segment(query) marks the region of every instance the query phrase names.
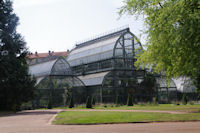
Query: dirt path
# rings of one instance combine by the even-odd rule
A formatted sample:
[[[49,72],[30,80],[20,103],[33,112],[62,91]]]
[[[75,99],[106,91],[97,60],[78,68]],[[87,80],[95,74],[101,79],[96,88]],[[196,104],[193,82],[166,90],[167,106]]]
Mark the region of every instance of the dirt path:
[[[150,112],[159,113],[163,113],[178,114],[185,114],[190,112],[186,112],[174,111],[167,111],[153,110],[113,110],[99,109],[69,109],[67,110],[68,109],[62,111],[109,111],[114,112],[112,111],[117,112]]]
[[[148,123],[126,124],[117,124],[95,125],[50,125],[49,122],[55,115],[56,113],[60,111],[61,110],[36,110],[32,111],[26,111],[18,113],[17,114],[3,117],[0,117],[0,133],[125,133],[123,132],[130,133],[164,133],[168,132],[169,133],[199,133],[200,131],[200,122],[174,122],[152,123]]]

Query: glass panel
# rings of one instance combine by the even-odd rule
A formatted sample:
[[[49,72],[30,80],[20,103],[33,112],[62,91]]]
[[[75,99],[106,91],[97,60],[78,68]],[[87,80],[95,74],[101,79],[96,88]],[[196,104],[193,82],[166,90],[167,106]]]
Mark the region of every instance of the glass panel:
[[[100,64],[100,67],[101,69],[110,68],[112,67],[112,61],[110,60],[104,60],[106,61],[102,61]]]
[[[30,66],[29,67],[29,73],[35,76],[36,77],[42,76],[46,76],[49,75],[53,66],[56,61],[57,60],[50,60],[52,61],[45,62],[38,64]]]
[[[123,57],[123,49],[115,49],[115,57]]]
[[[122,59],[115,59],[115,68],[123,68],[124,66],[124,60]]]
[[[70,64],[72,66],[76,66],[78,65],[91,63],[97,61],[108,59],[113,57],[113,52],[114,46],[116,42],[119,37],[119,35],[114,37],[92,44],[88,45],[87,45],[83,47],[75,49],[68,55],[67,60]]]
[[[53,66],[52,70],[51,75],[71,75],[72,73],[71,69],[68,63],[63,59],[58,59]]]

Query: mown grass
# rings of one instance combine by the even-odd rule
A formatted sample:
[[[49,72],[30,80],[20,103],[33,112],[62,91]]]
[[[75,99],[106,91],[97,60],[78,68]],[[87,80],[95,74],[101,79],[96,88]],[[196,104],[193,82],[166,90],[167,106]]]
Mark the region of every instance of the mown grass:
[[[125,106],[121,106],[115,107],[117,106],[110,104],[106,104],[108,105],[102,105],[94,106],[93,109],[98,109],[115,110],[153,110],[170,111],[176,111],[193,112],[200,112],[200,104],[196,104],[192,105],[189,104],[185,105],[166,104],[147,105],[141,105],[127,106],[123,105]],[[77,109],[88,109],[84,107],[86,106],[84,105],[80,105],[76,107],[71,109],[72,110]],[[60,108],[63,109],[69,109],[71,108],[65,107],[59,107],[60,110]]]
[[[91,111],[93,112],[87,111],[68,111],[64,112],[60,112],[57,116],[56,119],[51,123],[56,124],[96,124],[115,123],[121,123],[140,122],[153,122],[178,121],[189,121],[200,120],[200,113],[195,113],[179,114],[159,113],[139,112],[124,112],[100,111]]]
[[[166,104],[161,104],[157,105],[143,105],[127,106],[111,107],[108,106],[107,108],[103,107],[106,109],[112,109],[110,110],[114,109],[113,110],[117,109],[122,110],[153,110],[168,111],[180,111],[195,112],[200,112],[200,106],[199,104],[193,105],[182,105]],[[101,109],[101,107],[97,107],[97,109]]]

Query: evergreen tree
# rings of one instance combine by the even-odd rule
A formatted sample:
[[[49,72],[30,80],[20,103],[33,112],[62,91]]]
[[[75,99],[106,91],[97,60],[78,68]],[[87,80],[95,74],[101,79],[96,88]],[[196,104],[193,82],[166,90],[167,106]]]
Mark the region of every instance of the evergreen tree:
[[[71,95],[69,104],[69,108],[73,108],[74,106],[73,96]]]
[[[182,104],[186,105],[187,103],[188,102],[186,93],[185,92],[182,96],[182,101],[181,99],[182,103]]]
[[[24,102],[26,102],[33,99],[34,94],[34,90],[35,80],[28,73],[28,66],[26,61],[26,57],[28,52],[26,46],[26,44],[24,40],[20,34],[16,32],[16,28],[19,23],[18,24],[19,19],[13,11],[12,4],[13,3],[9,0],[0,0],[0,110],[12,110],[16,111],[20,109],[20,105]]]
[[[116,106],[119,106],[120,102],[119,104],[119,95],[117,95],[115,101]]]
[[[92,108],[92,100],[91,96],[88,96],[86,102],[86,108]]]
[[[128,95],[127,104],[127,106],[133,106],[133,95],[132,97],[129,93]]]
[[[96,104],[95,97],[92,97],[92,105],[95,105]]]

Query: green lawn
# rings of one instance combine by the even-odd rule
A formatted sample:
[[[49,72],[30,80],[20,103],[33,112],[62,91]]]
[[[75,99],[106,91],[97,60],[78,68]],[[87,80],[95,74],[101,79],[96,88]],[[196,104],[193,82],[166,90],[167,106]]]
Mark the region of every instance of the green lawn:
[[[115,105],[104,105],[92,107],[95,109],[117,110],[160,110],[165,111],[163,110],[168,111],[178,111],[195,112],[200,112],[200,104],[196,104],[192,105],[188,104],[189,105],[182,105],[166,104],[161,104],[157,105],[141,105],[127,106],[123,106],[115,107]],[[79,106],[71,109],[71,110],[78,109],[86,109],[84,104]],[[70,109],[66,107],[61,107],[59,108],[66,109]]]
[[[123,110],[154,110],[169,111],[181,111],[196,112],[200,112],[200,104],[192,105],[182,105],[166,104],[161,104],[157,105],[137,105],[129,107],[128,106],[112,107],[108,107],[103,109],[109,109],[113,110],[111,109],[116,110],[114,109]],[[97,109],[101,109],[103,107],[97,107]]]
[[[54,119],[53,124],[96,124],[115,123],[120,123],[139,122],[155,122],[174,121],[187,121],[200,120],[200,113],[196,113],[180,114],[175,114],[161,113],[157,113],[137,112],[110,112],[104,111],[106,112],[100,111],[91,111],[93,112],[85,111],[68,111],[64,112],[60,112],[57,116],[55,120]]]

